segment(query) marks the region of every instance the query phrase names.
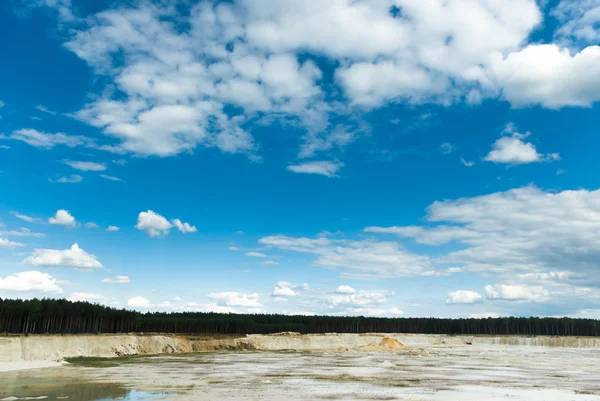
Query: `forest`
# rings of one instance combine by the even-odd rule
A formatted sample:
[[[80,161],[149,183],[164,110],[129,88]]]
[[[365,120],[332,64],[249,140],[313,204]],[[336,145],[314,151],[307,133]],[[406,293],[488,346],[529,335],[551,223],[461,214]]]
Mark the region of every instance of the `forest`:
[[[509,317],[477,319],[403,318],[350,317],[330,316],[298,316],[267,314],[228,314],[191,312],[179,313],[150,312],[146,313],[112,308],[97,304],[50,299],[13,300],[0,298],[0,334],[33,334],[128,333],[135,332],[142,333],[219,334],[267,334],[286,331],[305,333],[360,333],[377,332],[400,333],[484,335],[542,335],[565,336],[600,336],[600,321],[591,319],[520,317]]]

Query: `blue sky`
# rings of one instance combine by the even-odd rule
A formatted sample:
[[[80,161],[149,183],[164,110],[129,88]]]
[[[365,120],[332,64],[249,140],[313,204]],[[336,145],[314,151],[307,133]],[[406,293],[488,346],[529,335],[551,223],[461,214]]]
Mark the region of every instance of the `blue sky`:
[[[0,9],[0,191],[0,297],[62,297],[142,310],[342,314],[347,315],[455,317],[513,315],[599,317],[600,195],[597,189],[600,82],[600,4],[597,0],[488,2],[387,0],[318,2],[232,1],[189,1],[178,7],[147,1],[90,3],[76,0],[11,1]]]

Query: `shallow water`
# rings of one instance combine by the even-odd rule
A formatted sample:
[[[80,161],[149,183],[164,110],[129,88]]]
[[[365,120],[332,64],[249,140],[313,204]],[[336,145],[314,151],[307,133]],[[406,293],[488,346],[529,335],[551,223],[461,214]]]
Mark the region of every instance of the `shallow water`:
[[[311,353],[261,352],[197,354],[114,359],[109,362],[95,361],[61,367],[0,374],[0,398],[15,397],[22,398],[47,396],[49,400],[70,400],[87,401],[116,399],[141,401],[152,400],[267,400],[416,400],[443,401],[479,400],[546,401],[600,401],[600,349],[562,349],[531,347],[485,346],[458,347],[446,346],[406,352],[317,352]]]

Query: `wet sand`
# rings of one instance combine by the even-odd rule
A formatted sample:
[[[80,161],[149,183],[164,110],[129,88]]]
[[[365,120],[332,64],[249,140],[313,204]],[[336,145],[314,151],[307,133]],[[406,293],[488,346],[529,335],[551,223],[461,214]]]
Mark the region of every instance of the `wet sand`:
[[[86,360],[65,366],[16,372],[0,373],[0,399],[10,400],[49,397],[44,399],[89,401],[110,399],[143,400],[296,400],[422,400],[443,401],[470,400],[557,401],[600,401],[600,349],[554,348],[480,345],[476,346],[439,346],[418,350],[379,352],[236,352],[134,357],[105,360]]]

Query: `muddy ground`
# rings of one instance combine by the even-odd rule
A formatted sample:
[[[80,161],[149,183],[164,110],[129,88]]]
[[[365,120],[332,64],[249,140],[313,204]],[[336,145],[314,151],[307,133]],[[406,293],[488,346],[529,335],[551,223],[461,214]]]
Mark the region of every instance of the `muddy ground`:
[[[448,401],[462,400],[565,401],[600,401],[600,350],[538,347],[482,346],[448,346],[430,347],[423,350],[398,350],[386,352],[337,351],[319,352],[237,352],[131,357],[106,360],[97,358],[79,359],[66,366],[15,372],[0,373],[0,400],[35,399],[87,401],[115,399],[136,400],[287,400],[425,400]]]

